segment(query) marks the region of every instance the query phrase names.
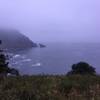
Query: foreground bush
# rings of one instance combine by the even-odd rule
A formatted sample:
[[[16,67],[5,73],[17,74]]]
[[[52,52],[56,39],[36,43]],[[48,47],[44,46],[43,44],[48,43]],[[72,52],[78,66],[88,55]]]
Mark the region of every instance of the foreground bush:
[[[78,76],[73,75],[75,76],[30,76],[16,77],[12,77],[4,78],[0,79],[0,100],[93,100],[100,100],[100,76],[82,76],[76,75]]]
[[[88,64],[89,63],[84,62],[80,62],[76,64],[73,64],[72,66],[72,70],[66,74],[69,75],[74,75],[78,74],[83,75],[95,75],[96,73],[95,68]]]
[[[19,75],[19,71],[18,70],[14,68],[10,68],[9,66],[9,62],[8,59],[9,61],[9,56],[5,54],[3,50],[0,48],[0,77],[7,76],[9,74],[17,76]],[[2,42],[0,39],[0,44],[1,46]]]

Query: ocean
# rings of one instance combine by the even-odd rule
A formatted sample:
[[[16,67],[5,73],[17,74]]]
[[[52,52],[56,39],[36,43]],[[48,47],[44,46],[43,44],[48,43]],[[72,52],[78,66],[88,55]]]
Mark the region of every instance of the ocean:
[[[20,74],[24,75],[28,75],[45,74],[50,74],[59,75],[66,74],[67,72],[71,70],[71,66],[74,64],[79,63],[77,62],[83,61],[88,63],[92,66],[95,67],[98,74],[100,73],[100,44],[98,43],[46,43],[46,47],[44,48],[35,48],[19,50],[15,50],[8,53],[13,56],[12,57],[10,60],[10,66],[15,68],[19,70]]]

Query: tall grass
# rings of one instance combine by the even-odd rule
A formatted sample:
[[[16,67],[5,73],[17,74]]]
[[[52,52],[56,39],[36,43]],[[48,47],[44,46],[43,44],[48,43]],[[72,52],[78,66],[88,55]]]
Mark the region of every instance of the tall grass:
[[[78,75],[70,76],[51,76],[47,75],[41,76],[43,75],[39,75],[37,76],[25,76],[13,77],[1,78],[0,81],[0,100],[100,100],[100,76],[82,76]]]

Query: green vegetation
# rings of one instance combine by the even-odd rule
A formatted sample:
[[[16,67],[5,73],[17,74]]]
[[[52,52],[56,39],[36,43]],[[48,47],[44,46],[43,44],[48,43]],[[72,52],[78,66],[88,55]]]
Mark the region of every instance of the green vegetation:
[[[100,76],[83,76],[79,75],[69,76],[52,76],[46,75],[48,76],[42,75],[44,76],[41,75],[37,76],[26,76],[12,77],[8,77],[0,79],[0,100],[100,100]]]
[[[72,66],[72,70],[70,72],[69,71],[67,75],[74,75],[78,74],[83,75],[89,75],[87,74],[91,75],[95,75],[96,73],[95,68],[88,64],[89,63],[84,62],[80,62],[76,64],[73,64]]]
[[[0,49],[0,75],[1,77],[9,75],[8,74],[8,73],[12,75],[17,75],[18,77],[19,73],[18,70],[14,69],[15,68],[11,68],[8,66],[9,64],[8,60],[9,58],[7,54],[6,56],[2,49]],[[2,41],[0,39],[0,44],[2,44]]]
[[[3,50],[0,50],[0,100],[100,100],[100,76],[96,75],[96,73],[95,68],[94,68],[87,63],[83,62],[81,62],[77,64],[72,65],[72,69],[66,76],[60,75],[62,76],[45,75],[23,76],[19,76],[19,72],[16,69],[8,67],[9,63],[6,56],[3,52]],[[8,74],[9,73],[12,75],[16,75],[14,76],[7,76]],[[0,41],[0,45],[2,42],[3,41]]]

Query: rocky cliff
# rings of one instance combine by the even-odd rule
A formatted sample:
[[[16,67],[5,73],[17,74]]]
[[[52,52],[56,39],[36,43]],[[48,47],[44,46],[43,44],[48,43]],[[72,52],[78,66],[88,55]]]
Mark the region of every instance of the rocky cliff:
[[[29,38],[19,32],[20,31],[14,30],[8,30],[0,29],[0,40],[2,40],[2,44],[1,47],[4,48],[26,48],[37,47],[37,44],[32,42]]]

